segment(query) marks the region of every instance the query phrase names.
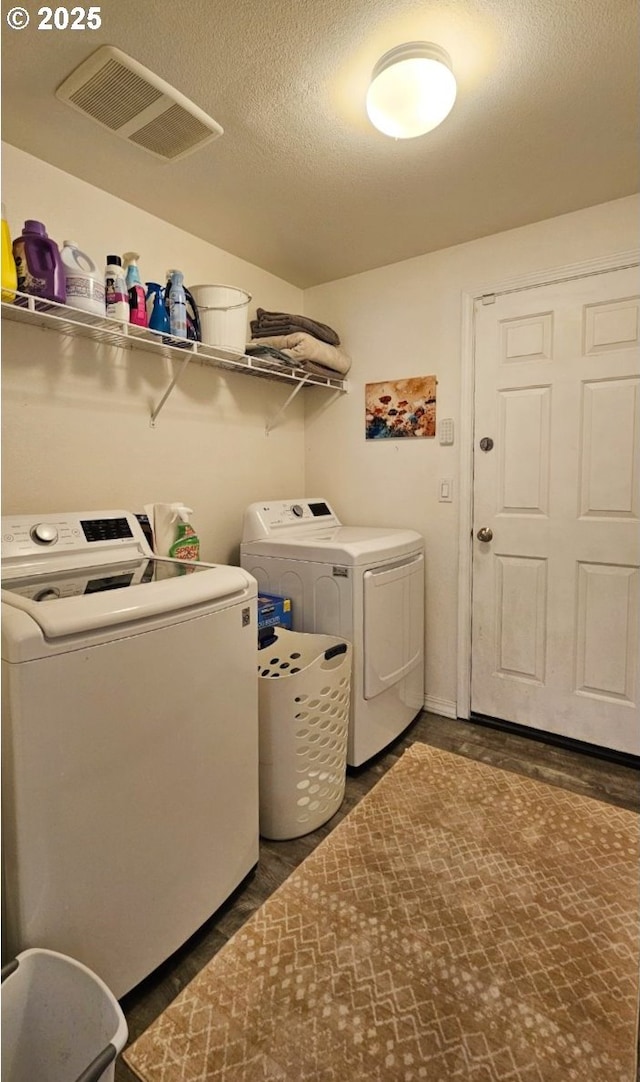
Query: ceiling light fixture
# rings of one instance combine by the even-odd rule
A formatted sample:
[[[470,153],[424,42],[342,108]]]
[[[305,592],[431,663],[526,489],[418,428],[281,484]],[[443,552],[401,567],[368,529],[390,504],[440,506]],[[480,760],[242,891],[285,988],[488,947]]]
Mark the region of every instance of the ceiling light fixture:
[[[437,45],[425,42],[411,42],[395,47],[383,55],[374,67],[366,101],[367,113],[373,125],[386,135],[399,139],[413,138],[431,131],[443,121],[452,109],[456,95],[456,81],[452,71],[450,58],[446,51]]]

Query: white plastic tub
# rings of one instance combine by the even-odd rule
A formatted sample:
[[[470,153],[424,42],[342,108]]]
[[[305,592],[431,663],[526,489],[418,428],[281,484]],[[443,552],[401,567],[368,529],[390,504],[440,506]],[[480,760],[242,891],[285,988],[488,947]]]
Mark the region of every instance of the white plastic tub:
[[[252,295],[242,289],[225,285],[197,285],[188,287],[198,307],[203,343],[232,349],[244,355],[247,338],[248,308]]]
[[[115,1075],[115,1060],[125,1045],[128,1034],[127,1024],[119,1004],[104,982],[85,966],[68,956],[44,949],[34,948],[23,952],[2,970],[1,1020],[2,1024],[2,1082],[97,1082],[113,1082]]]

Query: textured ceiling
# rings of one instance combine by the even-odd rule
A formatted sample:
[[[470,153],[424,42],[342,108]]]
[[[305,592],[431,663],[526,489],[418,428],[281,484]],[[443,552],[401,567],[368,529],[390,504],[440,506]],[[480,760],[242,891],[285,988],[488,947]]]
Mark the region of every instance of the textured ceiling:
[[[24,150],[117,195],[303,288],[630,194],[638,189],[638,0],[233,0],[173,0],[103,0],[100,31],[38,31],[35,2],[30,27],[19,32],[8,29],[4,19],[13,2],[3,0],[2,67],[3,138]],[[80,62],[102,44],[116,45],[171,84],[224,126],[224,136],[179,162],[164,164],[86,119],[55,98],[55,89]],[[370,72],[382,52],[411,39],[433,41],[448,50],[459,85],[455,109],[439,129],[417,139],[395,142],[372,129],[363,106]]]

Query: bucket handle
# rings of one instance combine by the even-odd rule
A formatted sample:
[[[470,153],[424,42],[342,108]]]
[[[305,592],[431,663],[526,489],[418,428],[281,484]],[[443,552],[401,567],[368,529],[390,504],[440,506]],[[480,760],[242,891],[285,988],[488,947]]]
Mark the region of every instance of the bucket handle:
[[[18,958],[14,958],[3,966],[1,972],[1,981],[4,982],[11,974],[17,970],[20,964]]]
[[[246,300],[238,303],[224,306],[220,305],[214,305],[210,306],[197,302],[199,311],[228,311],[248,306],[248,305],[252,298],[251,294],[245,293]]]
[[[82,1073],[77,1077],[76,1082],[99,1082],[103,1077],[107,1067],[114,1062],[117,1056],[117,1048],[110,1042],[94,1059]]]

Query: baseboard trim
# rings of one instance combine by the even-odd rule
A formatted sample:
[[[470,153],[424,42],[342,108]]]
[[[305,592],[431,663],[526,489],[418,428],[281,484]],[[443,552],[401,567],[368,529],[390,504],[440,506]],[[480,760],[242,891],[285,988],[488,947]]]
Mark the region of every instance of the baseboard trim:
[[[447,700],[431,696],[425,696],[424,705],[424,709],[430,712],[449,718],[457,719],[457,705],[455,701]]]

